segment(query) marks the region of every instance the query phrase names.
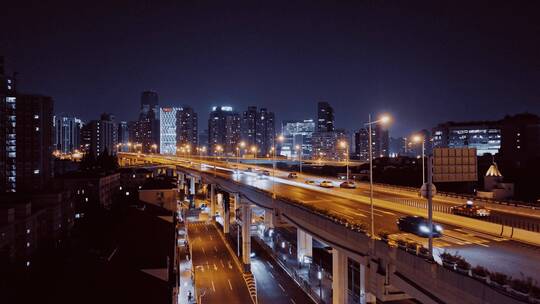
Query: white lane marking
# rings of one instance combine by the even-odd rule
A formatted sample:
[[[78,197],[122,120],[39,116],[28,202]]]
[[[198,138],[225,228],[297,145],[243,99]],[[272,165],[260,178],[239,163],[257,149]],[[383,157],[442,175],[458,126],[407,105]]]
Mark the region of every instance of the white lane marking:
[[[232,261],[228,261],[228,266],[231,270],[233,268],[231,262]]]
[[[218,251],[216,246],[214,246],[214,250],[217,254]]]
[[[281,284],[279,282],[278,285],[282,290],[284,293],[285,291],[285,290]]]
[[[214,265],[214,270],[217,271],[218,269],[216,264],[214,262],[213,267]]]
[[[273,268],[273,265],[268,261],[266,261],[269,266],[269,267]]]
[[[107,260],[108,261],[110,261],[116,253],[118,249],[118,248],[117,246],[109,256]]]
[[[206,253],[204,247],[201,247],[202,250],[205,255],[206,255]]]
[[[296,304],[296,302],[291,298],[290,300],[292,304]]]
[[[213,242],[213,238],[210,234],[210,238]]]
[[[214,282],[212,279],[211,284],[212,282],[212,288],[214,292],[216,292],[215,285],[214,286]]]
[[[225,268],[224,263],[222,259],[220,259],[220,262],[223,268]]]
[[[228,278],[227,280],[229,285],[230,290],[233,290],[231,282]]]
[[[275,279],[274,275],[270,272],[269,271],[270,276]]]

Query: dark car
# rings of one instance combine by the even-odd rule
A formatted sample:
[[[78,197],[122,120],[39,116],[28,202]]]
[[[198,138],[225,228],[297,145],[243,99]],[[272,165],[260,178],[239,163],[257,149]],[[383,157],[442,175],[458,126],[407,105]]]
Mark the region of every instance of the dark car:
[[[354,189],[356,188],[356,184],[352,181],[345,181],[340,184],[340,188]]]
[[[422,217],[416,216],[406,216],[398,219],[397,224],[400,231],[408,232],[424,237],[428,237],[430,231],[428,223],[428,220]],[[441,237],[443,230],[442,226],[434,222],[432,224],[432,233],[433,237]]]
[[[292,172],[288,174],[288,178],[294,179],[298,177],[297,173],[293,172]]]
[[[270,176],[270,172],[268,170],[264,170],[263,169],[262,174],[266,176]]]

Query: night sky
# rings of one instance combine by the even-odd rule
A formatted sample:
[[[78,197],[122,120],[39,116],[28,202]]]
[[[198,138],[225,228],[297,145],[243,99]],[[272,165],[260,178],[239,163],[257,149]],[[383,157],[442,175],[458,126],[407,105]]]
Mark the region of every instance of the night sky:
[[[230,105],[241,111],[249,105],[265,106],[276,112],[278,120],[316,118],[316,100],[325,99],[336,108],[336,126],[351,129],[360,127],[368,113],[391,112],[395,118],[391,136],[401,135],[448,120],[497,119],[508,113],[529,112],[540,114],[540,8],[539,1],[445,1],[394,1],[353,1],[349,2],[281,1],[251,1],[243,3],[198,1],[139,2],[131,1],[29,1],[19,0],[0,3],[0,55],[6,56],[9,70],[19,72],[19,91],[54,96],[56,112],[79,116],[86,120],[96,118],[102,112],[112,112],[121,120],[135,120],[139,107],[140,92],[149,89],[159,92],[161,105],[191,105],[199,112],[200,126],[206,128],[209,109],[214,105]]]

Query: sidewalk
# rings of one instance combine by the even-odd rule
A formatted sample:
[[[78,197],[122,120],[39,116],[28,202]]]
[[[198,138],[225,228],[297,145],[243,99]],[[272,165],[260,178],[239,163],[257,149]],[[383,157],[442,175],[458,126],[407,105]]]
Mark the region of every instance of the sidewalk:
[[[192,262],[189,250],[189,245],[187,242],[187,237],[186,238],[186,244],[177,244],[180,277],[178,299],[177,303],[182,304],[189,304],[196,303],[195,296],[193,277]],[[187,228],[184,221],[184,224],[180,224],[179,231],[183,231],[185,236],[187,235]]]

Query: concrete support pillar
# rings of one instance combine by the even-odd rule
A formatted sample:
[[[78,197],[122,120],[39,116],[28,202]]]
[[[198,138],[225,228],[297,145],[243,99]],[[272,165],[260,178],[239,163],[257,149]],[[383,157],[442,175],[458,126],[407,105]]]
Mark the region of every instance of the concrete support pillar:
[[[211,184],[210,187],[210,213],[211,219],[215,221],[216,205],[216,186],[215,184]]]
[[[300,229],[297,229],[297,255],[298,261],[304,262],[303,261],[305,256],[313,257],[312,248],[312,236]]]
[[[223,226],[224,232],[225,234],[229,234],[230,220],[230,197],[229,193],[223,193]]]
[[[222,218],[224,217],[223,212],[224,211],[223,204],[223,194],[218,192],[216,196],[217,196],[217,210],[220,215]]]
[[[348,303],[348,294],[347,290],[348,280],[348,263],[347,256],[345,253],[334,248],[332,251],[332,280],[332,304],[344,304]]]
[[[190,190],[189,190],[191,195],[195,195],[195,177],[191,177],[190,180]]]
[[[250,270],[250,265],[251,243],[250,227],[251,225],[251,209],[249,204],[241,204],[242,214],[242,259],[244,266],[244,271],[249,272]]]
[[[264,223],[266,228],[269,229],[274,228],[275,219],[275,215],[273,210],[265,210],[264,213]]]

